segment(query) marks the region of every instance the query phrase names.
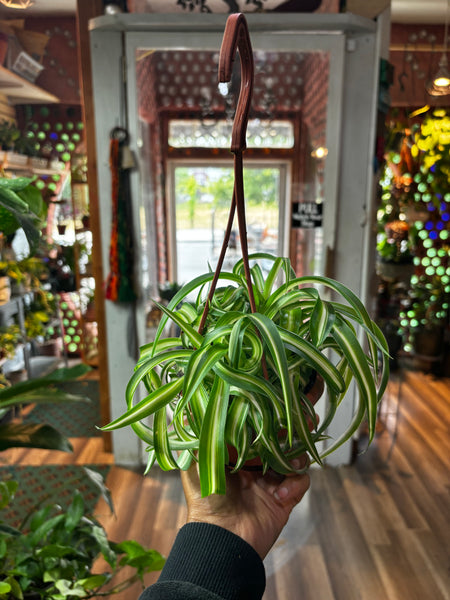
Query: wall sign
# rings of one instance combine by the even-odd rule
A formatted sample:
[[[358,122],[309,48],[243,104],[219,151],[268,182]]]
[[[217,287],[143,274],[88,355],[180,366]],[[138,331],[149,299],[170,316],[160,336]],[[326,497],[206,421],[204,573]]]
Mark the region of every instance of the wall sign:
[[[292,220],[291,228],[302,228],[309,229],[323,226],[322,225],[323,204],[314,202],[297,202],[293,203]]]

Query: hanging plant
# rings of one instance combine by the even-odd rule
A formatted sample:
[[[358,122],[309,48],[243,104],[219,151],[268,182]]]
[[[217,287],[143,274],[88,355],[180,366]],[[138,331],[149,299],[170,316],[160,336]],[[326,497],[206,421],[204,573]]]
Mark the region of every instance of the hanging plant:
[[[231,76],[231,66],[238,44],[241,57],[241,91],[233,129],[231,149],[235,156],[235,186],[225,238],[216,271],[198,277],[181,288],[167,306],[159,305],[164,314],[153,342],[142,347],[139,360],[126,389],[127,412],[102,429],[112,430],[129,425],[148,446],[148,470],[156,460],[162,469],[187,469],[193,460],[198,461],[202,496],[226,491],[226,469],[239,470],[257,458],[263,470],[270,468],[280,473],[293,472],[292,460],[306,452],[317,464],[354,435],[364,418],[368,421],[369,439],[373,439],[378,405],[388,380],[387,345],[381,332],[355,294],[338,282],[325,277],[313,276],[297,277],[288,259],[261,253],[248,256],[243,185],[242,160],[253,76],[253,60],[246,22],[243,15],[235,14],[228,18],[219,63],[219,81],[228,81]],[[326,439],[326,431],[336,414],[353,379],[359,391],[357,406],[350,425],[320,453],[318,444]],[[328,398],[328,410],[321,424],[309,429],[315,421],[314,407],[308,396],[310,383],[318,374],[323,380]],[[243,257],[229,273],[221,270],[236,210]],[[175,337],[163,338],[163,331],[169,319],[181,332]],[[139,400],[140,384],[145,386],[147,396]],[[260,265],[261,261],[270,264],[265,277]],[[335,295],[332,300],[318,290],[323,289]],[[147,422],[152,415],[153,425]]]

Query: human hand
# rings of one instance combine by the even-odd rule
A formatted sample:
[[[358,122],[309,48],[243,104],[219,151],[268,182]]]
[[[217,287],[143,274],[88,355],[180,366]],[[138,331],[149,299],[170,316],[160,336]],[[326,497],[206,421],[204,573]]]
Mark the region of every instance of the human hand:
[[[286,523],[292,510],[302,499],[311,484],[308,473],[281,475],[269,470],[265,475],[260,472],[241,470],[236,473],[227,473],[226,491],[225,495],[212,495],[202,498],[200,488],[197,463],[193,463],[189,469],[181,474],[188,511],[187,522],[205,522],[217,525],[229,530],[247,541],[258,553],[263,560],[277,539]],[[313,403],[317,401],[323,390],[323,380],[319,381],[307,395]],[[305,454],[292,461],[293,468],[300,471],[309,465],[309,457]]]

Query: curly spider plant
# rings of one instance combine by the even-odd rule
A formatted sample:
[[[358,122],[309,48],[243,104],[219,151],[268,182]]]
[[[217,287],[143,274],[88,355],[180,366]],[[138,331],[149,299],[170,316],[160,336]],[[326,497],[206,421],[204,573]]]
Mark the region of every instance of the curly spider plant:
[[[312,460],[319,463],[354,434],[364,419],[368,421],[370,441],[374,434],[378,403],[387,383],[387,345],[378,327],[370,318],[362,303],[348,288],[333,280],[318,276],[296,277],[288,259],[256,253],[248,258],[271,261],[271,267],[266,278],[257,261],[251,268],[256,313],[251,311],[242,259],[237,263],[232,272],[220,272],[219,281],[227,284],[214,291],[202,333],[199,328],[205,306],[205,287],[211,283],[215,273],[204,274],[185,285],[166,307],[160,306],[164,314],[153,342],[142,347],[139,360],[126,390],[127,412],[102,429],[109,430],[130,425],[138,436],[148,444],[148,469],[156,460],[163,470],[188,468],[192,460],[198,460],[202,494],[224,493],[229,447],[234,447],[238,456],[233,470],[241,469],[251,458],[260,457],[264,469],[271,468],[281,473],[292,471],[290,460],[307,451]],[[353,378],[359,388],[359,403],[348,428],[319,455],[317,442],[322,440]],[[312,372],[318,373],[323,379],[328,399],[327,413],[321,424],[310,432],[307,421],[315,412],[304,391]],[[344,301],[324,300],[313,285],[329,288]],[[168,319],[178,326],[180,333],[177,337],[163,338],[162,334]],[[134,404],[135,395],[141,382],[146,386],[146,396]],[[197,291],[196,302],[186,301],[186,297]],[[284,282],[277,287],[273,284],[284,273]],[[364,342],[358,339],[358,327],[363,332]],[[146,421],[150,415],[154,416],[152,427]]]
[[[363,419],[367,418],[370,441],[374,434],[378,403],[387,384],[387,345],[382,334],[356,295],[340,283],[324,277],[310,276],[297,278],[288,260],[261,253],[248,256],[242,164],[242,154],[245,149],[245,135],[253,78],[253,60],[245,16],[233,13],[227,20],[219,61],[219,80],[229,81],[237,46],[241,57],[241,89],[232,135],[231,150],[234,154],[235,185],[228,223],[216,271],[200,276],[183,286],[166,307],[160,306],[164,314],[153,342],[142,347],[139,360],[126,389],[127,412],[102,429],[110,430],[130,425],[139,437],[148,444],[148,470],[156,460],[162,469],[187,469],[193,460],[198,460],[202,496],[226,491],[226,469],[230,466],[229,450],[235,449],[232,467],[235,472],[259,456],[263,468],[285,473],[292,471],[291,460],[305,452],[318,464],[356,432]],[[317,445],[322,440],[353,378],[359,389],[358,406],[347,429],[320,454]],[[321,424],[310,432],[309,423],[315,423],[314,409],[306,393],[306,387],[313,371],[322,377],[328,398],[328,410]],[[236,211],[243,257],[229,273],[221,271]],[[177,337],[163,338],[163,331],[169,318],[181,331]],[[315,286],[329,288],[337,299],[325,300]],[[269,261],[270,267],[265,278],[257,260]],[[138,387],[145,385],[146,395],[140,401]],[[192,295],[197,298],[194,303],[186,299]],[[153,425],[147,424],[152,414]]]

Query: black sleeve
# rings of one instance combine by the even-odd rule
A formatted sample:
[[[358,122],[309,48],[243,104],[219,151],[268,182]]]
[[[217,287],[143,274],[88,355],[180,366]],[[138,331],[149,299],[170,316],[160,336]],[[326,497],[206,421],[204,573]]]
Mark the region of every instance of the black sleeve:
[[[205,523],[189,523],[181,527],[165,565],[157,582],[145,590],[139,600],[261,600],[265,588],[265,575],[263,563],[256,551],[240,537],[223,528]]]

